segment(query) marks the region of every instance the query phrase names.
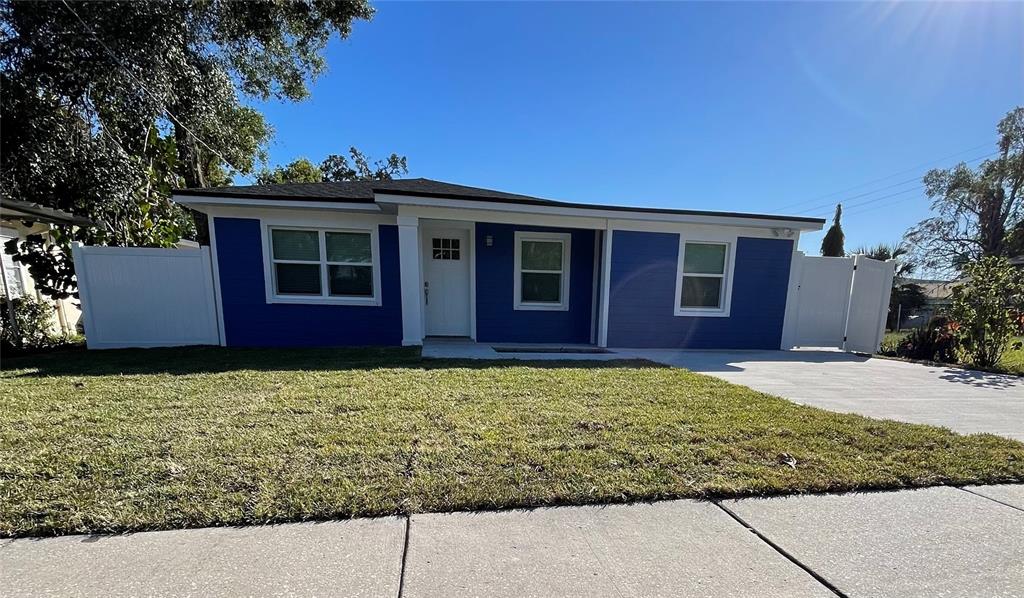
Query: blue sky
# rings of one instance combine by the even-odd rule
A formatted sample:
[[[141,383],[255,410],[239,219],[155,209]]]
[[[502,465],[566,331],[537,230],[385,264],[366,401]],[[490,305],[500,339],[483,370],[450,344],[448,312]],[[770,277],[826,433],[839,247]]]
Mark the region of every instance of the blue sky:
[[[270,153],[272,164],[304,156],[316,161],[354,145],[375,158],[395,152],[409,157],[410,175],[569,201],[828,216],[841,199],[848,246],[899,240],[906,229],[927,215],[929,203],[920,190],[920,176],[928,169],[995,152],[995,124],[1009,109],[1024,102],[1024,4],[854,4],[396,3],[377,3],[373,22],[357,23],[349,40],[331,42],[327,55],[330,70],[312,85],[312,97],[303,103],[258,103],[277,132]],[[802,249],[817,254],[820,232],[803,238]]]

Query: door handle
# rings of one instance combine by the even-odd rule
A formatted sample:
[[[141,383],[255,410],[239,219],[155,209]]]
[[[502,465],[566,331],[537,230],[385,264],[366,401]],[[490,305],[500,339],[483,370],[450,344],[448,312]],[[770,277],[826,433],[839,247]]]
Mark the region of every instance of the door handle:
[[[429,306],[429,282],[424,281],[424,288],[425,304]]]

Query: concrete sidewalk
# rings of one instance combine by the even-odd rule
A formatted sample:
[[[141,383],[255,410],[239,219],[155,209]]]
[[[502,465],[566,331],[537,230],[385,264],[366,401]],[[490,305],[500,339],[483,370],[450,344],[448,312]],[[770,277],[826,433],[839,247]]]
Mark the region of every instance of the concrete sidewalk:
[[[415,515],[410,519],[393,517],[335,522],[142,533],[119,536],[69,536],[60,538],[7,540],[0,543],[0,596],[181,596],[185,595],[366,596],[941,596],[1024,596],[1024,485],[961,488],[943,487],[909,491],[733,500],[718,503],[686,500],[630,505],[549,508],[523,511]]]

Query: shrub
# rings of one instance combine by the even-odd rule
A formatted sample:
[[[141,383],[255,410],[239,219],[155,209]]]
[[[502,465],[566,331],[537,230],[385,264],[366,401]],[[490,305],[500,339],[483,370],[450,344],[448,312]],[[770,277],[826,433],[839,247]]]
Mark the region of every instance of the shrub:
[[[13,313],[14,321],[12,326],[10,310],[7,297],[0,297],[0,338],[5,348],[19,348],[44,345],[51,335],[50,328],[51,324],[52,306],[29,297],[13,298]]]
[[[967,361],[978,367],[990,368],[997,364],[1015,336],[1024,330],[1024,273],[1010,265],[1009,261],[1000,257],[987,257],[964,267],[965,281],[954,289],[951,316],[958,324],[956,334]]]
[[[956,325],[952,323],[945,316],[935,316],[923,327],[914,330],[898,343],[895,349],[895,354],[900,357],[949,363],[955,363],[957,358],[958,339],[955,333]]]

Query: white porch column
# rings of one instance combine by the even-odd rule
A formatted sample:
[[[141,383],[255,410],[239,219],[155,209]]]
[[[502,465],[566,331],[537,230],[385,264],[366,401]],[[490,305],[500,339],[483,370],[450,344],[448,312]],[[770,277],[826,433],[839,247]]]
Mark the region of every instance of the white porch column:
[[[423,320],[421,295],[423,291],[421,271],[421,248],[419,239],[418,218],[414,216],[406,216],[398,215],[401,296],[402,310],[403,346],[422,345],[423,337]]]

